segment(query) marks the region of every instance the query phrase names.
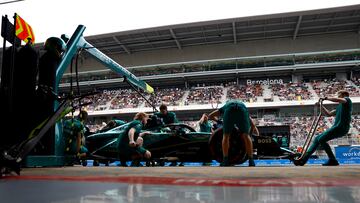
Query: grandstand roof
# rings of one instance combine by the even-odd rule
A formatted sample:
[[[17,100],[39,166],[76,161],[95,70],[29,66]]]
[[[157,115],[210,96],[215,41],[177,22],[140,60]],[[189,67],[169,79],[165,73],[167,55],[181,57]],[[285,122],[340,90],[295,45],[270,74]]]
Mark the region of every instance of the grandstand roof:
[[[173,48],[181,49],[185,47],[225,43],[234,44],[244,41],[261,40],[280,38],[291,38],[295,40],[300,37],[338,33],[360,33],[360,4],[356,5],[314,10],[285,13],[235,18],[200,22],[172,25],[119,32],[90,36],[85,37],[87,41],[106,54],[130,54],[135,52],[150,51]],[[40,49],[44,43],[37,43],[34,48]],[[0,61],[2,61],[2,49],[0,49]]]
[[[86,40],[106,54],[130,54],[136,52],[174,48],[181,49],[185,47],[194,46],[224,43],[238,43],[244,41],[258,40],[278,38],[291,38],[295,40],[300,37],[326,34],[354,32],[360,34],[360,4],[358,5],[296,12],[266,15],[245,17],[210,21],[182,24],[118,32],[86,37]]]

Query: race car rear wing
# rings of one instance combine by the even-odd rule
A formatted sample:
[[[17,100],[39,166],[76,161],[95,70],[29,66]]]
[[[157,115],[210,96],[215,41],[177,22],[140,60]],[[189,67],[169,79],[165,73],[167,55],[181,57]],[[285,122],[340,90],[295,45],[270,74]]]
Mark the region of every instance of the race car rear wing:
[[[90,54],[101,63],[110,69],[119,74],[123,77],[129,82],[133,85],[149,93],[153,93],[154,89],[149,85],[145,82],[139,79],[134,75],[122,66],[96,48],[84,39],[83,34],[85,27],[84,25],[79,25],[70,39],[67,44],[67,49],[64,54],[61,62],[60,63],[56,73],[56,79],[55,92],[57,93],[60,82],[63,75],[66,69],[71,62],[73,57],[76,55],[78,50],[83,49]]]

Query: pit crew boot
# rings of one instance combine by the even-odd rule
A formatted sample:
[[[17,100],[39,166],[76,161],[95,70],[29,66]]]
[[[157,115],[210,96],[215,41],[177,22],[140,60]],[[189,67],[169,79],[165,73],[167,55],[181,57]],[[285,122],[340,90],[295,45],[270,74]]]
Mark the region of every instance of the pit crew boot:
[[[130,166],[133,167],[142,167],[143,166],[140,162],[140,160],[134,160],[132,161]]]
[[[294,159],[293,162],[295,166],[304,166],[306,162],[302,159]]]
[[[225,167],[230,166],[229,162],[228,157],[224,157],[222,162],[220,164],[221,167]]]
[[[253,158],[249,159],[249,167],[255,167],[255,163],[253,159],[251,159]]]
[[[337,160],[335,159],[329,159],[328,161],[321,165],[326,166],[338,166],[339,164]]]
[[[304,158],[294,159],[293,161],[294,165],[299,166],[304,166],[307,162],[311,155],[310,153],[306,152],[303,157]]]

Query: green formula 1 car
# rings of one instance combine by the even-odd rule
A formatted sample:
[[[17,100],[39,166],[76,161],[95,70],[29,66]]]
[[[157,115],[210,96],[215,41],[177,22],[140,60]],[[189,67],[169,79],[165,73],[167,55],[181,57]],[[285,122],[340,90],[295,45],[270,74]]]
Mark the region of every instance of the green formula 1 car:
[[[143,147],[150,151],[152,155],[152,160],[162,165],[167,161],[196,162],[210,162],[214,160],[221,162],[222,158],[221,142],[222,138],[222,128],[217,129],[213,134],[201,132],[197,132],[190,126],[181,123],[164,125],[158,117],[152,115],[144,129],[151,133],[143,137],[144,140]],[[86,140],[86,144],[90,154],[89,159],[94,159],[96,164],[98,162],[107,164],[118,160],[125,161],[131,161],[132,155],[124,151],[121,147],[120,141],[122,136],[127,136],[125,130],[128,124],[125,124],[109,130],[105,132],[97,133],[87,136]],[[268,136],[258,136],[253,139],[254,143],[254,147],[259,153],[258,158],[286,158],[294,155],[294,153],[280,146],[275,140]],[[230,138],[230,148],[229,155],[231,164],[241,164],[247,160],[243,138],[235,129]]]

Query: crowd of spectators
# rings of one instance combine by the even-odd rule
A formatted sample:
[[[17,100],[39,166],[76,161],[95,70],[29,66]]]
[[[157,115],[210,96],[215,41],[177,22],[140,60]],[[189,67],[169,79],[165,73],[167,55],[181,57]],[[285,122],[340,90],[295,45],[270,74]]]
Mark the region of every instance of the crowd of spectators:
[[[309,87],[305,84],[307,83],[296,83],[288,82],[290,83],[277,84],[273,84],[269,85],[272,90],[273,95],[278,96],[280,100],[280,101],[295,100],[309,100],[313,98],[313,96],[309,90],[308,91]]]
[[[355,115],[352,120],[352,125],[359,133],[360,131],[360,116],[359,115]]]
[[[346,82],[344,81],[340,81],[333,79],[334,80],[330,80],[324,79],[326,80],[314,80],[312,83],[313,88],[316,93],[317,94],[321,97],[324,97],[330,95],[334,95],[336,92],[345,88]]]
[[[100,90],[98,94],[91,95],[84,98],[82,102],[85,103],[91,103],[86,107],[88,111],[97,111],[106,110],[107,108],[106,106],[111,99],[114,98],[115,94],[114,95],[113,91],[104,90]]]
[[[295,63],[298,64],[321,63],[330,62],[337,62],[344,61],[359,60],[360,58],[360,52],[358,51],[354,51],[352,52],[336,53],[316,54],[296,55],[294,59]]]
[[[166,88],[164,89],[155,89],[154,94],[153,94],[149,97],[149,101],[154,105],[157,106],[161,106],[159,105],[164,104],[167,106],[180,106],[184,95],[185,93],[185,89],[183,88]],[[145,103],[146,108],[151,106],[147,103]]]
[[[360,90],[359,92],[360,84],[360,79],[359,77],[355,77],[351,79],[352,82],[356,87],[350,85],[350,87],[347,87],[348,90],[352,96],[360,96]]]
[[[251,85],[238,85],[234,84],[229,86],[226,97],[228,99],[238,99],[244,102],[255,102],[257,101],[257,97],[259,97],[263,96],[263,89],[261,85],[259,84]]]
[[[354,86],[346,81],[341,81],[334,79],[327,79],[323,80],[315,80],[311,82],[313,88],[318,96],[321,97],[332,95],[334,95],[340,90],[346,90],[350,92],[351,97],[356,97],[360,96],[359,86],[357,87]]]
[[[192,87],[189,91],[189,93],[184,103],[186,105],[203,104],[218,103],[222,103],[221,99],[223,94],[224,88],[223,86],[205,86],[205,85],[201,87]]]
[[[356,77],[355,77],[351,79],[352,82],[359,87],[360,87],[360,78]]]
[[[319,97],[332,96],[338,91],[342,89],[346,90],[350,92],[351,97],[360,97],[360,79],[353,78],[351,81],[339,81],[334,79],[316,80],[306,83],[295,83],[271,84],[268,86],[272,97],[264,98],[264,86],[260,84],[247,85],[249,84],[240,85],[233,82],[224,84],[210,85],[203,84],[188,88],[180,87],[155,89],[154,94],[146,96],[153,105],[159,106],[163,103],[169,106],[196,105],[209,104],[220,104],[231,99],[238,99],[246,103],[258,102],[261,96],[264,102],[272,102],[274,97],[278,97],[280,101],[290,101],[313,100]],[[86,97],[82,102],[92,102],[86,107],[90,111],[97,111],[115,109],[146,107],[151,107],[136,91],[129,89],[109,89],[107,90],[101,90],[99,94]],[[312,87],[313,91],[310,90]]]
[[[136,108],[145,101],[144,100],[137,92],[136,92],[130,89],[120,89],[115,91],[116,92],[116,96],[110,101],[110,109],[114,109],[131,108]]]

